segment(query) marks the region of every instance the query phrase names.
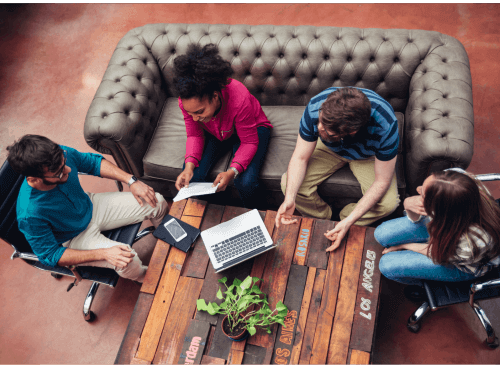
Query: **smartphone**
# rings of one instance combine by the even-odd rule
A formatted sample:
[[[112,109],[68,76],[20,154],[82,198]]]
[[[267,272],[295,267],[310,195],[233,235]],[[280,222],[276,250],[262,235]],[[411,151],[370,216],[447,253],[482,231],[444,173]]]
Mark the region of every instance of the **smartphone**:
[[[183,239],[187,236],[187,234],[183,228],[181,226],[176,220],[174,217],[164,224],[164,225],[166,229],[174,239],[177,243],[178,242]]]

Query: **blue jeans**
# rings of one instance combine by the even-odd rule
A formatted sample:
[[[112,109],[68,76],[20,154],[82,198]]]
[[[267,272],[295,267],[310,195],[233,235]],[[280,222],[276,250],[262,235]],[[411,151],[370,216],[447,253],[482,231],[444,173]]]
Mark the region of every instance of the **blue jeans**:
[[[471,274],[463,272],[451,265],[435,265],[432,260],[426,256],[409,250],[402,250],[388,253],[382,256],[379,263],[379,268],[382,274],[389,279],[405,284],[416,285],[422,286],[422,279],[449,282],[466,281],[476,278]],[[403,217],[384,222],[376,228],[374,235],[376,240],[384,247],[389,247],[409,243],[424,243],[429,240],[429,236],[426,225],[429,223],[429,218],[425,217],[417,223],[412,223],[407,217]]]
[[[263,164],[269,141],[271,129],[266,127],[258,127],[257,130],[259,141],[258,148],[251,162],[245,171],[239,174],[233,183],[237,189],[243,205],[243,207],[250,208],[254,198],[258,195],[259,189],[258,175]],[[205,145],[202,157],[199,163],[199,166],[194,169],[193,176],[190,182],[205,182],[208,174],[212,167],[223,154],[232,147],[233,156],[239,148],[241,141],[235,133],[230,139],[223,141],[219,140],[211,134],[205,132]]]

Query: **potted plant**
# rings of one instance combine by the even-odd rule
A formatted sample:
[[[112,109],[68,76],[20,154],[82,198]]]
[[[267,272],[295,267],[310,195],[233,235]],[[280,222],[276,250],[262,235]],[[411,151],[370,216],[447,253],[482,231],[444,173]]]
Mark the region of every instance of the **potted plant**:
[[[222,330],[231,340],[240,341],[256,333],[256,327],[261,327],[271,334],[270,325],[278,323],[284,326],[284,319],[289,309],[280,301],[277,304],[275,309],[271,310],[265,294],[264,295],[255,283],[262,279],[249,276],[242,281],[235,278],[231,286],[226,285],[227,277],[217,280],[224,284],[227,290],[223,293],[219,287],[217,294],[217,298],[224,301],[220,304],[213,302],[207,304],[204,299],[197,299],[197,308],[201,311],[207,311],[210,315],[221,314],[225,315],[222,325]]]

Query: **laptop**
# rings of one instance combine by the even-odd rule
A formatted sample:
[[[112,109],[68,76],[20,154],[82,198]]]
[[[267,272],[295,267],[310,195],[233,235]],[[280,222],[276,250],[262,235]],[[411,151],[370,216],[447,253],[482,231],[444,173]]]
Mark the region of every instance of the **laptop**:
[[[228,221],[201,232],[201,236],[215,271],[217,273],[254,257],[275,247],[271,238],[257,209],[255,209],[236,217]]]

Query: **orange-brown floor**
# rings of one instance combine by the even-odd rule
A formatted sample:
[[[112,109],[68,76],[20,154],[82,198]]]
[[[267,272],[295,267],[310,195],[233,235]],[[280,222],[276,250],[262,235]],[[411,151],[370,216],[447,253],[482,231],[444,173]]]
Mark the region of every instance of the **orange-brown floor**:
[[[161,4],[66,4],[32,5],[0,5],[0,163],[6,159],[6,147],[16,139],[27,133],[40,134],[83,151],[92,151],[83,138],[83,124],[87,110],[118,41],[129,29],[149,23],[205,23],[301,25],[376,28],[404,28],[433,30],[454,36],[463,43],[469,55],[472,75],[475,121],[474,155],[469,170],[475,173],[500,172],[500,156],[496,154],[500,136],[500,70],[497,65],[500,58],[500,4]],[[113,364],[139,292],[139,286],[130,281],[121,279],[115,289],[101,287],[93,306],[98,318],[91,325],[83,321],[81,309],[89,285],[87,281],[66,293],[70,278],[53,279],[49,274],[33,269],[20,260],[10,261],[11,248],[0,240],[0,364]],[[484,346],[485,333],[471,309],[466,305],[441,310],[425,318],[421,331],[416,335],[406,331],[405,322],[417,305],[404,299],[401,286],[384,279],[383,283],[373,362],[386,364],[469,363],[500,363],[500,349],[492,351]],[[84,177],[82,181],[85,190],[99,192],[116,190],[114,183],[104,179]],[[500,301],[481,302],[495,329],[500,333]],[[140,256],[148,262],[155,240],[150,236],[141,241],[137,248]],[[500,198],[500,183],[487,185]]]

